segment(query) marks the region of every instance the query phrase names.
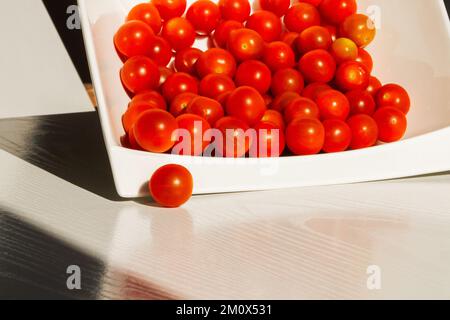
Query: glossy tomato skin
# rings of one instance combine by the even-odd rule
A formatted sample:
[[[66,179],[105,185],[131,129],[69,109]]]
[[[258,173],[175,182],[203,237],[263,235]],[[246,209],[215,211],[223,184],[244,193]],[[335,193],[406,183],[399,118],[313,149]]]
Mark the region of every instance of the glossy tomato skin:
[[[381,87],[378,91],[376,95],[376,103],[378,108],[382,108],[388,106],[395,107],[401,111],[406,115],[409,112],[411,103],[410,98],[406,90],[402,87],[396,84],[388,84]]]
[[[229,36],[227,46],[229,51],[234,57],[237,61],[241,62],[247,60],[258,60],[262,56],[264,49],[264,41],[262,37],[255,31],[250,29],[242,28],[243,29],[232,30]]]
[[[169,76],[163,86],[162,91],[163,95],[170,104],[176,96],[182,93],[187,92],[198,94],[198,81],[193,77],[186,73],[178,72]]]
[[[337,85],[340,89],[344,91],[357,90],[364,90],[368,87],[370,77],[370,73],[366,67],[362,64],[358,62],[354,61],[347,61],[339,66],[336,72],[336,76],[335,80]]]
[[[143,56],[136,56],[127,60],[124,65],[120,72],[120,76],[123,84],[126,89],[130,92],[135,95],[146,91],[156,89],[159,85],[160,76],[159,69],[157,65],[154,61],[147,57]]]
[[[355,42],[357,46],[363,48],[369,45],[374,39],[376,35],[376,30],[374,22],[370,18],[365,15],[361,14],[353,14],[345,19],[345,20],[341,25],[340,32],[340,36],[348,38]]]
[[[378,137],[378,129],[377,124],[373,118],[367,115],[363,114],[359,114],[351,117],[347,122],[351,130],[352,134],[352,140],[350,146],[350,148],[354,150],[359,149],[367,148],[375,145],[377,141]]]
[[[320,49],[318,50],[314,50],[307,53],[301,58],[299,64],[299,68],[301,72],[305,78],[309,83],[316,82],[328,83],[332,80],[335,74],[336,70],[336,63],[334,59],[329,52]]]
[[[279,39],[282,31],[282,26],[280,18],[276,15],[269,11],[261,10],[257,11],[250,16],[246,24],[246,27],[255,31],[260,34],[264,41],[271,42]]]
[[[211,127],[214,127],[217,121],[223,117],[224,117],[224,110],[222,106],[218,101],[205,97],[198,96],[192,100],[189,104],[187,108],[187,113],[195,114],[200,116],[207,120]]]
[[[232,55],[227,51],[223,49],[216,48],[209,49],[201,55],[197,62],[196,67],[199,76],[202,78],[210,74],[221,74],[225,75],[229,77],[233,77],[236,71],[236,62]]]
[[[176,17],[181,17],[185,11],[187,5],[186,0],[152,0],[152,2],[158,10],[162,19],[166,21]]]
[[[199,34],[209,34],[214,31],[218,24],[221,18],[221,14],[218,5],[213,2],[209,0],[198,0],[191,5],[188,10],[186,16],[187,20],[191,22],[195,29]]]
[[[383,107],[380,109],[378,109],[374,115],[374,119],[376,122],[378,127],[379,133],[378,137],[380,141],[388,143],[395,142],[401,140],[405,134],[407,127],[407,119],[404,113],[398,109],[394,107]]]
[[[176,137],[176,141],[180,141],[175,144],[171,154],[185,155],[198,156],[202,155],[204,151],[209,144],[209,141],[204,140],[205,132],[212,128],[207,121],[202,117],[197,115],[191,114],[184,114],[176,117],[177,124],[179,129],[185,130],[184,133],[179,131]],[[186,143],[183,139],[186,139],[189,138],[190,144],[189,150],[184,148]],[[185,134],[186,132],[190,134],[187,137]]]
[[[162,87],[163,83],[164,84],[168,77],[174,73],[174,71],[173,69],[168,67],[161,66],[159,67],[160,75],[159,87]]]
[[[321,24],[321,20],[320,15],[316,7],[308,3],[301,2],[291,6],[284,17],[284,21],[286,28],[290,31],[300,33],[304,30],[312,26],[317,26]]]
[[[263,60],[266,65],[274,72],[282,69],[289,68],[293,68],[295,65],[295,53],[289,45],[284,42],[280,41],[274,41],[274,42],[267,44],[264,49],[263,54]]]
[[[311,83],[305,87],[301,94],[303,97],[308,98],[314,101],[315,101],[318,95],[319,94],[324,91],[332,89],[328,84],[317,82],[313,82],[315,83]]]
[[[280,40],[286,43],[290,47],[294,50],[296,50],[295,46],[295,42],[299,36],[300,34],[296,32],[291,32],[287,31],[281,34]],[[295,54],[297,54],[297,51],[294,51]]]
[[[149,57],[153,60],[160,66],[165,66],[169,63],[172,58],[172,49],[168,41],[167,42],[164,38],[157,36],[155,36],[149,45],[150,51]]]
[[[371,76],[369,79],[369,84],[367,88],[366,89],[367,92],[370,93],[374,98],[378,92],[378,91],[382,86],[382,85],[378,78]]]
[[[224,117],[217,121],[215,128],[221,132],[223,138],[221,146],[217,144],[217,148],[222,149],[221,155],[225,157],[232,158],[237,158],[244,157],[247,152],[248,152],[253,141],[252,137],[246,134],[250,128],[245,122],[239,119],[233,117]],[[215,143],[218,144],[217,140]]]
[[[373,69],[373,60],[371,56],[366,50],[362,48],[358,48],[358,54],[355,60],[356,61],[364,65],[368,70],[371,73]]]
[[[287,12],[290,6],[290,0],[260,0],[259,2],[262,9],[268,11],[269,11],[280,17],[284,16]]]
[[[191,23],[187,19],[179,17],[177,17],[169,20],[164,24],[162,32],[162,37],[168,41],[173,49],[176,51],[191,47],[195,40],[195,30]]]
[[[323,148],[323,151],[327,153],[332,153],[346,151],[349,147],[352,140],[352,133],[350,128],[347,123],[341,120],[333,119],[322,122],[325,130],[325,140]]]
[[[339,91],[335,90],[328,90],[324,91],[317,95],[316,102],[319,108],[321,117],[322,120],[335,119],[345,121],[348,117],[350,113],[350,106],[349,102],[347,98],[344,94]]]
[[[279,111],[273,110],[266,110],[263,117],[260,122],[266,123],[270,123],[278,128],[284,132],[285,128],[285,125],[283,116]]]
[[[280,128],[273,124],[265,122],[260,122],[253,128],[256,132],[256,137],[250,148],[249,154],[252,157],[264,158],[269,157],[280,157],[285,149],[285,138],[283,130],[280,130]]]
[[[187,108],[191,102],[194,98],[198,97],[198,95],[190,92],[186,92],[178,95],[174,98],[170,105],[169,112],[175,117],[177,117],[181,115],[186,113]]]
[[[175,67],[178,72],[184,72],[192,75],[196,75],[196,63],[200,57],[204,53],[200,49],[194,48],[186,48],[177,52],[175,59]]]
[[[239,65],[237,70],[235,80],[237,86],[248,86],[252,87],[262,94],[266,93],[270,89],[272,77],[270,69],[263,63],[259,61],[255,60],[248,60]]]
[[[139,145],[146,151],[157,153],[163,153],[171,149],[175,143],[172,137],[175,131],[178,127],[176,120],[169,112],[158,109],[152,109],[147,111],[146,111],[139,116],[134,125],[134,135]]]
[[[262,118],[267,108],[264,100],[260,93],[255,89],[251,87],[246,86],[242,86],[234,90],[228,98],[226,108],[227,114],[240,120],[244,121],[247,125],[252,126],[259,122]]]
[[[141,101],[142,102],[137,102],[132,105],[132,106],[128,108],[122,117],[122,124],[125,131],[128,135],[134,125],[138,117],[143,113],[149,110],[154,109],[158,109],[158,107],[154,104],[149,103]]]
[[[323,126],[321,122],[316,119],[302,118],[295,121],[291,122],[288,126],[286,130],[286,141],[287,145],[291,152],[297,155],[313,155],[319,153],[322,149],[324,144],[325,136],[325,131]]]
[[[320,13],[324,18],[328,22],[332,24],[337,25],[341,24],[345,19],[351,15],[356,13],[357,9],[357,5],[356,0],[322,0],[319,7]]]
[[[229,36],[232,30],[235,30],[243,28],[243,24],[241,22],[233,20],[227,20],[219,23],[214,32],[214,34],[213,39],[216,46],[220,48],[226,48]]]
[[[248,0],[219,0],[219,6],[223,20],[234,20],[239,22],[243,22],[247,20],[250,14],[251,8],[250,4]]]
[[[271,90],[273,95],[276,96],[280,95],[286,92],[295,92],[299,94],[303,90],[304,86],[304,80],[302,76],[298,71],[294,69],[287,68],[285,69],[281,69],[274,73],[272,80]]]
[[[145,103],[153,105],[158,108],[164,110],[168,109],[167,108],[167,104],[165,100],[159,92],[155,91],[147,91],[133,97],[128,106],[128,108],[130,108],[135,104]]]
[[[288,91],[285,92],[280,94],[276,96],[271,105],[270,108],[279,112],[283,113],[285,109],[289,104],[289,103],[298,98],[300,98],[300,94],[296,92]]]
[[[350,110],[350,115],[362,114],[366,114],[371,116],[375,113],[376,105],[372,95],[368,92],[363,90],[354,90],[346,93],[347,99],[349,100],[351,112]]]
[[[310,51],[320,49],[324,50],[328,50],[332,44],[332,40],[331,35],[327,28],[320,26],[313,26],[304,30],[296,40],[295,43],[297,49],[302,55]]]
[[[330,52],[335,59],[338,64],[340,64],[347,61],[353,61],[357,59],[358,57],[358,48],[356,44],[351,40],[347,38],[339,38],[332,44]]]
[[[152,197],[159,205],[169,208],[174,208],[182,206],[185,203],[191,198],[193,190],[193,179],[191,173],[184,167],[179,165],[171,164],[159,168],[152,176],[149,183],[149,190]]]
[[[236,87],[234,81],[229,77],[225,75],[221,74],[209,74],[201,80],[199,90],[201,95],[209,98],[216,99],[224,93],[233,91]]]
[[[294,121],[300,119],[305,118],[320,119],[320,112],[317,104],[313,101],[307,98],[301,97],[294,100],[288,104],[284,110],[284,118],[286,123],[289,124]]]
[[[159,33],[161,29],[162,23],[161,17],[156,7],[151,3],[141,3],[132,8],[127,17],[127,21],[139,20],[145,23],[151,27],[155,34]]]
[[[149,44],[152,40],[154,36],[154,33],[151,27],[150,27],[145,23],[141,21],[134,20],[124,23],[119,29],[116,33],[114,37],[114,44],[117,51],[119,55],[124,62],[128,59],[135,56],[148,56],[150,53]]]

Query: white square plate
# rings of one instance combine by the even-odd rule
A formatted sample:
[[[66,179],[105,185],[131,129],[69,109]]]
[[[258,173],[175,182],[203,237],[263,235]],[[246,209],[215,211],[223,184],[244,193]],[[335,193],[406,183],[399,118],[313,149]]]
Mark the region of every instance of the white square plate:
[[[272,159],[232,159],[189,157],[147,153],[123,148],[120,143],[120,137],[124,134],[120,117],[126,109],[129,100],[120,83],[119,72],[122,64],[115,51],[113,44],[113,36],[132,6],[143,1],[129,0],[79,0],[81,20],[90,67],[97,98],[102,127],[118,193],[123,197],[136,197],[146,195],[146,183],[153,172],[161,166],[170,163],[178,163],[186,166],[194,176],[194,194],[244,191],[318,185],[351,183],[396,178],[450,170],[450,23],[442,0],[359,0],[359,11],[379,15],[381,24],[375,41],[368,49],[375,61],[374,74],[384,83],[398,82],[410,92],[413,108],[408,116],[409,126],[405,139],[399,142],[366,149],[335,154],[323,154],[311,156],[297,156]],[[202,47],[204,42],[196,45]]]

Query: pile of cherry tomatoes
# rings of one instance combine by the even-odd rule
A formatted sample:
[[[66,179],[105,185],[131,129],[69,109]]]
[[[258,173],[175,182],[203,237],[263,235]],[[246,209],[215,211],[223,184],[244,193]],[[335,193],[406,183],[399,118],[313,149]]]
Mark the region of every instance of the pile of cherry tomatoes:
[[[123,86],[132,99],[122,119],[126,134],[122,142],[129,148],[160,153],[169,152],[177,145],[171,133],[180,128],[186,129],[194,140],[212,128],[220,130],[226,139],[245,139],[244,150],[228,148],[225,140],[223,151],[215,156],[240,157],[248,156],[251,146],[267,147],[276,136],[279,146],[263,156],[300,155],[340,152],[371,147],[379,141],[387,143],[399,140],[404,136],[407,126],[406,116],[410,108],[410,99],[405,89],[395,84],[384,85],[372,74],[373,60],[365,48],[375,39],[376,27],[367,15],[357,13],[357,0],[302,0],[291,5],[291,0],[258,0],[260,9],[251,12],[251,4],[246,0],[220,0],[216,3],[209,0],[198,0],[188,8],[185,0],[154,0],[134,6],[114,38],[115,47],[124,64],[120,76]],[[201,155],[212,141],[203,141],[201,147],[193,148],[183,155]],[[197,38],[208,38],[209,48],[205,51],[192,47]],[[241,133],[249,129],[265,132],[251,141]],[[225,135],[226,130],[235,130],[235,135]]]

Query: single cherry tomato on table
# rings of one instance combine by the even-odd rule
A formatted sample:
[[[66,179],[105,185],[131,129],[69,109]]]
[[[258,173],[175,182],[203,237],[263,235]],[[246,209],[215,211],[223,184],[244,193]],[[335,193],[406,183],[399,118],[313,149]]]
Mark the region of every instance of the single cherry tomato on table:
[[[291,152],[297,155],[313,155],[319,153],[322,149],[324,144],[325,136],[325,132],[324,128],[322,124],[319,120],[315,119],[301,118],[290,123],[286,130],[286,141],[287,145]]]
[[[187,5],[186,0],[152,0],[152,2],[158,10],[162,19],[166,21],[176,17],[181,17],[185,11]]]
[[[169,20],[164,24],[162,32],[162,37],[167,40],[175,51],[178,51],[182,49],[191,47],[193,45],[196,36],[194,27],[192,25],[186,18],[177,17]]]
[[[374,22],[367,16],[362,14],[353,14],[346,18],[344,22],[341,25],[340,32],[340,36],[348,38],[355,42],[357,46],[363,48],[367,46],[372,42],[376,35],[376,30]]]
[[[289,0],[260,0],[259,2],[262,9],[265,10],[272,12],[276,15],[280,17],[284,16],[287,12],[290,6],[291,1]]]
[[[383,107],[377,110],[373,117],[377,124],[379,132],[378,136],[379,140],[386,143],[395,142],[401,140],[405,134],[407,127],[407,119],[404,113],[397,108],[393,107]]]
[[[191,22],[196,31],[200,34],[209,34],[214,31],[219,22],[221,18],[221,14],[218,5],[211,1],[207,0],[198,0],[191,5],[188,10],[186,16],[187,20]]]
[[[378,91],[375,99],[378,108],[388,107],[387,106],[395,107],[401,111],[406,115],[409,112],[411,103],[410,98],[406,90],[402,87],[396,84],[388,84],[381,87]]]
[[[283,152],[285,148],[285,138],[283,130],[271,123],[264,122],[260,122],[253,128],[256,132],[256,137],[250,148],[249,152],[250,156],[261,158],[270,157],[279,157]]]
[[[286,28],[290,31],[300,33],[306,29],[312,26],[317,26],[321,24],[321,20],[320,15],[316,7],[308,3],[301,2],[291,6],[284,17],[284,21]]]
[[[329,32],[325,27],[319,26],[313,26],[304,30],[296,40],[295,43],[297,50],[302,54],[306,53],[310,51],[320,49],[327,50],[331,47],[332,41],[331,36]]]
[[[186,48],[177,52],[175,56],[175,67],[178,72],[184,72],[192,75],[196,75],[196,63],[200,57],[204,53],[200,49],[194,48]]]
[[[235,80],[237,87],[244,86],[248,86],[252,87],[262,94],[266,93],[270,89],[272,77],[270,69],[263,63],[259,61],[255,60],[248,60],[241,63],[236,72]]]
[[[145,23],[151,27],[155,34],[157,34],[160,32],[162,24],[161,17],[157,8],[151,3],[141,3],[132,8],[127,17],[127,21],[139,20]]]
[[[301,93],[304,87],[304,80],[300,72],[294,69],[291,69],[281,69],[274,73],[272,80],[271,90],[273,95],[276,96],[288,91],[295,92],[299,94]]]
[[[205,132],[211,128],[208,122],[202,117],[197,115],[191,114],[184,114],[177,117],[176,119],[179,129],[186,130],[185,132],[178,130],[175,136],[175,141],[177,141],[174,146],[172,150],[172,154],[185,155],[198,156],[202,155],[206,148],[210,143],[209,141],[205,141],[204,138]],[[183,140],[186,139],[189,138],[189,145]],[[185,133],[190,134],[186,136]]]
[[[351,130],[352,134],[352,140],[350,146],[350,148],[354,150],[359,149],[367,148],[375,145],[377,141],[378,137],[378,129],[377,124],[373,118],[367,115],[363,114],[359,114],[351,117],[347,122]]]
[[[124,23],[119,29],[116,33],[114,37],[114,43],[116,50],[120,57],[124,62],[128,59],[135,56],[148,56],[150,53],[149,42],[150,44],[155,35],[151,27],[150,27],[145,23],[141,21],[134,20]]]
[[[222,134],[223,140],[219,142],[217,141],[214,142],[221,153],[222,156],[230,158],[237,158],[244,157],[249,150],[253,140],[251,136],[247,134],[250,127],[243,121],[239,119],[232,117],[222,117],[216,124],[215,128],[219,130]]]
[[[177,117],[185,113],[186,113],[187,108],[188,106],[194,98],[198,97],[198,95],[194,93],[189,92],[185,92],[178,95],[172,100],[169,110],[171,114],[175,117]]]
[[[372,95],[369,92],[361,90],[354,90],[346,93],[347,98],[350,104],[350,110],[351,108],[350,115],[362,114],[366,114],[371,116],[375,113],[376,105]]]
[[[301,58],[299,64],[299,68],[302,74],[308,82],[318,82],[327,83],[331,81],[334,77],[336,70],[336,63],[334,59],[329,52],[319,49],[318,50],[314,50],[307,53]]]
[[[358,62],[354,61],[347,61],[340,65],[337,70],[335,80],[337,85],[340,89],[344,91],[357,90],[364,90],[368,87],[370,77],[370,73],[366,67],[362,64]]]
[[[295,53],[289,45],[284,42],[280,41],[275,41],[266,45],[263,52],[263,62],[274,72],[281,69],[289,68],[293,68],[296,64],[295,57]]]
[[[264,100],[260,93],[255,89],[251,87],[247,86],[243,86],[236,89],[232,92],[228,98],[226,108],[227,114],[240,120],[244,121],[247,125],[252,126],[259,122],[262,118],[267,108]]]
[[[227,46],[229,51],[235,58],[237,60],[241,62],[247,60],[255,59],[258,60],[262,56],[264,48],[264,41],[260,35],[255,31],[250,29],[242,28],[243,29],[232,30],[229,35]]]
[[[195,114],[200,116],[209,122],[210,126],[214,127],[215,123],[224,116],[224,110],[222,106],[218,101],[205,97],[198,96],[193,99],[189,104],[187,108],[187,113]]]
[[[322,92],[318,94],[315,101],[320,111],[320,115],[322,120],[335,119],[345,121],[348,117],[350,113],[350,106],[349,102],[347,98],[344,94],[339,91],[335,90],[328,90]]]
[[[236,62],[232,55],[227,51],[223,49],[217,48],[211,48],[202,54],[197,61],[196,66],[198,74],[202,78],[210,74],[222,74],[230,77],[234,76],[236,69]]]
[[[169,103],[172,102],[175,97],[182,93],[186,92],[190,92],[196,94],[198,93],[198,83],[197,79],[186,73],[178,72],[169,76],[163,86],[162,91],[163,95]]]
[[[348,149],[352,140],[352,133],[350,128],[347,123],[341,120],[333,119],[328,120],[324,120],[323,124],[325,131],[325,139],[323,149],[324,152],[329,153],[341,152]]]
[[[294,121],[302,118],[306,118],[319,119],[320,117],[320,112],[317,104],[313,101],[307,98],[302,97],[294,100],[289,103],[284,110],[284,118],[286,123],[289,124]]]
[[[120,72],[121,81],[126,89],[130,92],[135,95],[146,91],[156,89],[159,85],[160,76],[159,69],[157,65],[154,61],[147,57],[143,56],[136,56],[127,60],[124,65]]]
[[[326,21],[332,24],[337,25],[341,24],[348,17],[353,14],[357,13],[357,5],[356,0],[322,0],[319,6],[320,13]]]
[[[227,20],[219,23],[214,32],[214,34],[213,39],[216,46],[222,48],[226,48],[229,36],[232,30],[242,29],[243,28],[243,24],[241,22],[233,20]]]
[[[223,20],[234,20],[239,22],[243,22],[247,20],[250,14],[251,9],[250,4],[248,0],[219,0],[219,6]]]
[[[225,92],[229,92],[233,91],[236,87],[234,81],[228,76],[221,74],[209,74],[200,81],[199,91],[200,95],[214,99],[216,99]]]
[[[257,11],[250,16],[246,24],[246,28],[252,29],[260,34],[264,41],[271,42],[279,39],[282,31],[282,26],[280,18],[276,15],[269,11],[261,10]]]

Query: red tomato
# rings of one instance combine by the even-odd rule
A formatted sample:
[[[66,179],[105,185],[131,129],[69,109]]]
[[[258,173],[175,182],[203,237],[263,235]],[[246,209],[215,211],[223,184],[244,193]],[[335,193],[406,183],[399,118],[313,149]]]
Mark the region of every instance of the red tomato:
[[[328,90],[324,91],[317,95],[316,102],[319,108],[321,117],[322,120],[335,119],[341,120],[345,121],[348,117],[350,113],[350,105],[348,100],[346,96],[342,93],[336,90]]]
[[[198,74],[202,78],[210,74],[222,74],[230,77],[234,76],[236,69],[236,62],[231,54],[227,51],[223,49],[217,48],[211,48],[202,54],[198,60],[196,66]]]
[[[232,91],[228,91],[230,92],[225,92],[218,96],[216,99],[222,106],[224,108],[225,108],[229,97],[231,95]]]
[[[231,78],[225,75],[221,74],[209,74],[201,80],[199,90],[201,95],[209,98],[216,99],[221,95],[226,92],[231,92],[236,88],[235,84]]]
[[[398,141],[403,137],[406,131],[407,127],[407,119],[404,113],[398,109],[394,107],[383,107],[377,110],[374,116],[374,120],[376,121],[379,131],[378,137],[380,141],[388,143]]]
[[[176,56],[175,57],[175,67],[178,72],[184,72],[192,75],[196,75],[196,63],[200,57],[203,53],[200,49],[194,48],[186,48],[177,52]]]
[[[279,111],[273,110],[266,110],[263,117],[260,122],[268,123],[272,124],[283,131],[283,133],[285,129],[285,125],[283,116]]]
[[[219,6],[223,20],[234,20],[239,22],[243,22],[247,20],[250,14],[251,9],[250,4],[247,0],[219,0]]]
[[[157,36],[152,39],[149,45],[150,52],[149,57],[153,60],[159,65],[161,66],[165,66],[169,63],[172,58],[172,49],[170,45],[164,38]]]
[[[190,104],[192,100],[198,96],[198,95],[193,93],[187,92],[178,95],[174,98],[170,106],[169,110],[171,114],[175,117],[177,117],[185,113],[189,104]]]
[[[262,9],[265,10],[272,12],[278,16],[280,17],[284,16],[287,12],[290,6],[290,0],[260,0],[259,2]]]
[[[163,95],[169,103],[172,102],[175,97],[180,94],[186,92],[190,92],[196,94],[198,93],[198,83],[197,79],[186,73],[178,72],[169,76],[163,86],[162,91]]]
[[[317,97],[321,92],[333,89],[328,85],[324,83],[316,82],[312,83],[305,87],[301,94],[303,97],[311,99],[311,100],[315,101]]]
[[[221,132],[223,139],[221,142],[221,146],[216,140],[215,142],[218,148],[222,150],[222,156],[226,157],[235,158],[239,158],[244,156],[249,151],[252,141],[252,137],[248,135],[249,126],[243,121],[233,117],[222,117],[216,124],[215,128]]]
[[[182,49],[187,48],[192,46],[195,40],[195,30],[191,23],[187,19],[179,17],[171,19],[167,21],[163,27],[162,34],[163,38],[167,40],[175,51],[178,51]]]
[[[364,48],[372,42],[376,34],[376,30],[374,22],[370,18],[365,15],[361,14],[353,14],[346,18],[344,22],[341,25],[340,32],[340,36],[348,38],[354,41],[358,47]]]
[[[396,84],[387,84],[379,89],[376,95],[376,103],[378,108],[382,108],[388,106],[395,107],[401,111],[406,115],[410,109],[410,98],[406,90],[402,87]]]
[[[212,127],[214,127],[215,123],[224,116],[224,111],[222,105],[218,101],[205,97],[198,96],[192,100],[189,104],[187,108],[187,113],[195,114],[200,116],[207,120]]]
[[[240,29],[232,30],[229,36],[227,45],[230,52],[238,61],[243,61],[253,59],[258,60],[262,56],[264,48],[264,41],[260,35],[256,31],[244,28]]]
[[[150,53],[149,43],[151,42],[154,36],[153,30],[145,23],[141,21],[129,21],[122,25],[117,32],[114,37],[114,44],[117,51],[122,60],[125,61],[130,58],[136,56],[148,56]]]
[[[322,149],[324,144],[325,135],[324,128],[321,122],[316,119],[312,119],[302,118],[297,120],[290,123],[287,128],[286,133],[286,142],[289,149],[296,155],[311,155],[319,153]]]
[[[184,155],[198,156],[202,155],[204,151],[209,144],[209,141],[205,141],[204,136],[205,132],[212,128],[209,124],[204,118],[197,115],[191,114],[183,114],[176,118],[179,129],[184,129],[178,131],[176,137],[177,142],[174,146],[172,152],[173,154]],[[188,137],[190,141],[189,148],[185,150],[186,144],[184,139],[188,139]]]
[[[163,153],[169,150],[173,147],[174,143],[172,136],[175,131],[178,127],[176,120],[169,112],[158,109],[151,109],[141,114],[137,119],[134,125],[134,134],[137,142],[146,151],[157,153]]]
[[[323,125],[325,130],[325,140],[323,148],[323,151],[327,153],[341,152],[348,149],[352,140],[352,133],[350,128],[346,122],[340,120],[334,119],[323,121]]]
[[[269,11],[261,10],[257,11],[250,16],[246,24],[246,27],[255,31],[260,34],[264,41],[271,42],[279,39],[282,31],[282,26],[280,18],[276,15]]]
[[[290,48],[293,49],[295,41],[299,36],[300,34],[296,32],[284,32],[279,39],[289,45]]]
[[[159,68],[160,73],[160,77],[159,86],[160,87],[164,84],[168,77],[174,73],[174,70],[170,68],[161,66]]]
[[[356,58],[355,59],[353,59],[362,64],[367,68],[369,72],[372,72],[373,68],[373,60],[371,56],[366,50],[362,48],[358,48],[358,54]]]
[[[340,89],[344,91],[357,90],[365,90],[369,84],[370,74],[367,68],[363,65],[355,61],[347,61],[339,66],[336,72],[336,76],[335,80],[337,85]]]
[[[216,46],[222,48],[226,48],[229,36],[232,30],[235,30],[243,28],[243,24],[240,22],[233,20],[227,20],[219,23],[215,30],[214,35],[214,42]]]
[[[167,109],[167,105],[165,100],[164,99],[161,95],[161,94],[156,91],[148,91],[137,95],[133,97],[128,106],[128,108],[130,108],[134,105],[136,104],[140,104],[142,102],[149,104],[151,104],[160,109],[166,110]]]
[[[250,156],[255,157],[263,158],[268,157],[279,157],[283,152],[285,148],[285,138],[283,130],[280,130],[280,128],[273,124],[265,122],[260,122],[253,128],[256,132],[256,138],[251,146],[250,151]]]
[[[227,114],[238,119],[242,120],[250,126],[254,125],[260,121],[264,115],[265,111],[267,110],[265,102],[260,93],[255,89],[251,87],[246,86],[242,86],[234,90],[228,98],[226,108]]]
[[[321,24],[321,20],[320,15],[317,9],[313,5],[303,2],[292,5],[284,17],[284,21],[286,28],[290,31],[301,33],[304,30],[312,26],[316,26]]]
[[[373,118],[367,115],[363,114],[359,114],[352,117],[347,121],[352,133],[352,140],[350,146],[351,149],[361,149],[373,146],[376,144],[378,137],[378,129],[377,124]]]
[[[323,0],[302,0],[302,2],[308,3],[316,7],[318,7],[322,1]]]
[[[375,113],[376,106],[375,102],[371,94],[366,91],[360,90],[349,91],[346,95],[348,100],[349,100],[351,112],[350,110],[350,115],[362,114],[366,114],[371,116]]]
[[[152,90],[158,87],[159,83],[160,77],[159,69],[155,62],[149,58],[144,56],[136,56],[127,60],[124,65],[120,72],[120,76],[123,84],[128,91],[135,95],[141,93],[145,91]]]
[[[338,31],[337,27],[333,25],[326,24],[322,26],[325,27],[328,31],[331,37],[333,43],[338,37]]]
[[[307,118],[318,119],[320,118],[320,113],[317,104],[313,101],[307,98],[302,97],[294,100],[288,104],[284,110],[284,118],[286,123],[289,124],[293,121],[303,118]]]
[[[198,0],[191,5],[187,12],[186,17],[191,23],[194,27],[197,32],[201,34],[210,34],[216,27],[220,21],[221,15],[219,8],[214,2],[207,0]]]
[[[338,64],[340,64],[347,61],[352,61],[357,59],[358,57],[358,48],[356,44],[351,40],[346,38],[339,38],[332,44],[330,52],[335,59]]]
[[[376,77],[372,76],[369,79],[369,84],[365,91],[369,92],[373,97],[375,97],[378,91],[382,86],[381,82]]]
[[[263,60],[266,65],[274,72],[281,69],[289,68],[293,68],[296,64],[294,52],[290,46],[284,42],[280,41],[275,41],[265,46],[263,53]]]
[[[303,90],[304,86],[304,80],[301,74],[297,70],[291,69],[280,69],[273,75],[271,88],[273,96],[277,96],[285,92],[289,91],[299,93]]]
[[[127,21],[139,20],[145,23],[151,27],[155,34],[157,34],[160,32],[162,24],[161,17],[158,10],[153,4],[149,3],[141,3],[132,8],[127,17]]]
[[[128,147],[135,150],[141,151],[145,151],[138,143],[134,135],[134,127],[132,127],[129,131],[127,135],[128,141]]]
[[[336,68],[336,63],[334,59],[331,54],[324,50],[314,50],[307,53],[301,58],[299,64],[299,68],[305,78],[309,82],[319,82],[326,83],[332,80],[335,74]]]
[[[272,96],[271,95],[266,93],[267,94],[263,94],[263,98],[267,107],[268,107],[272,104],[273,100]]]
[[[164,207],[171,208],[179,207],[185,203],[191,198],[193,190],[193,179],[191,173],[184,167],[179,165],[171,164],[159,168],[152,176],[149,183],[149,190],[152,197],[158,204]]]
[[[152,2],[158,10],[160,14],[162,19],[166,21],[176,17],[181,17],[185,11],[186,9],[186,0],[152,0]]]
[[[288,91],[276,96],[271,105],[271,109],[275,110],[279,112],[283,113],[288,104],[295,99],[300,98],[299,94],[295,92]]]
[[[252,87],[257,90],[262,94],[266,93],[270,89],[272,76],[269,68],[263,63],[259,61],[255,60],[247,60],[240,65],[237,70],[235,80],[237,86],[248,86]]]
[[[356,0],[323,0],[320,5],[319,8],[321,14],[326,21],[332,24],[337,25],[341,24],[345,19],[351,15],[356,13],[357,9],[357,5]]]
[[[306,53],[310,51],[319,49],[328,50],[332,43],[331,36],[327,28],[320,26],[313,26],[304,30],[296,40],[295,43],[298,51],[302,54]]]
[[[139,116],[143,113],[149,110],[154,109],[158,109],[157,105],[152,103],[148,103],[143,101],[139,102],[135,102],[132,106],[128,108],[122,117],[122,124],[125,131],[125,132],[129,134],[129,133],[136,121]]]

